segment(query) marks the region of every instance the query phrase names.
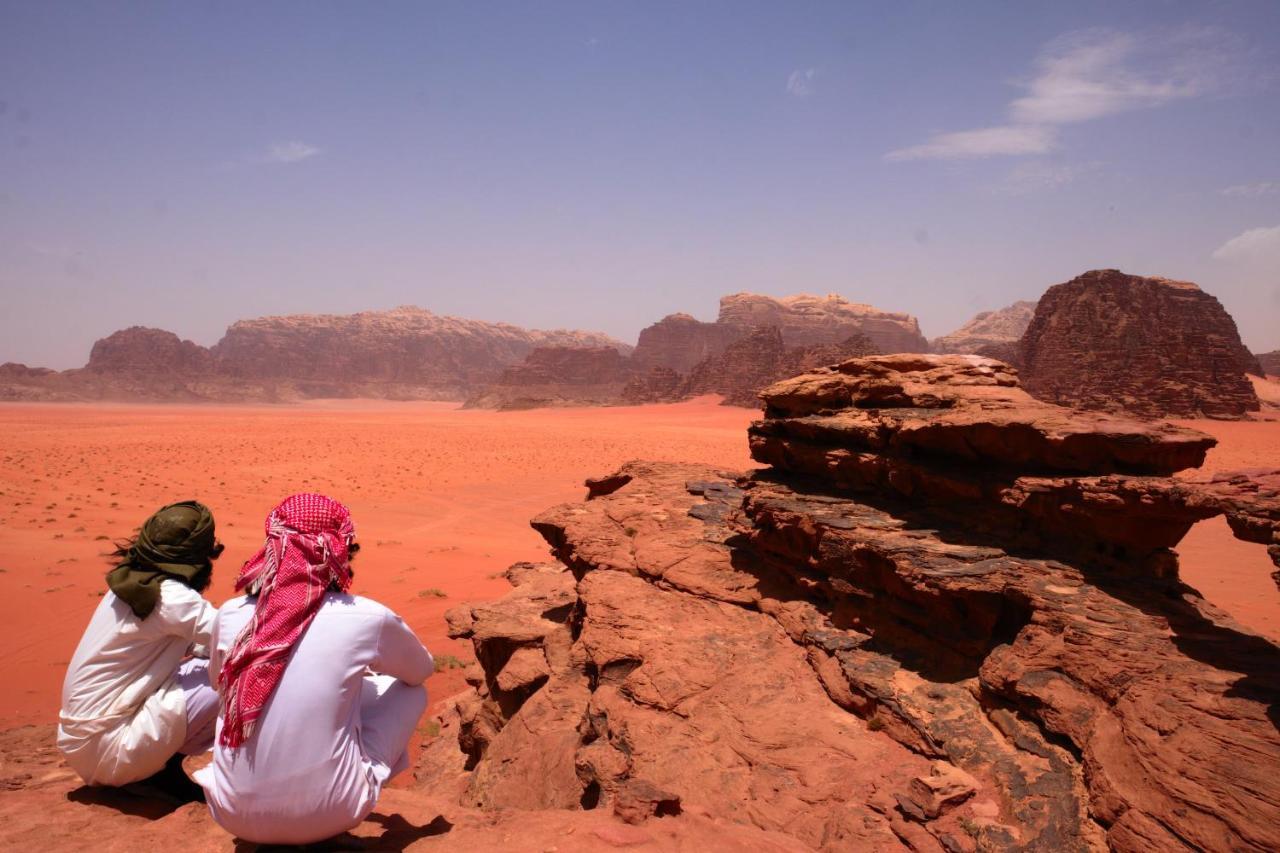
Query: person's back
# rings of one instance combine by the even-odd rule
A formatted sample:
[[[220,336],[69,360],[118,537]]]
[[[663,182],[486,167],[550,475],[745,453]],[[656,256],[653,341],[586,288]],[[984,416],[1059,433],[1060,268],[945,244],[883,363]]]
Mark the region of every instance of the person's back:
[[[180,663],[193,644],[207,643],[214,610],[198,593],[176,581],[165,579],[160,584],[159,602],[147,619],[138,619],[126,603],[109,590],[99,604],[69,664],[63,687],[58,742],[69,763],[87,783],[117,785],[155,774],[187,738],[184,689],[175,679]]]
[[[386,779],[404,769],[401,755],[368,755],[372,735],[362,718],[362,707],[367,707],[374,682],[366,677],[368,669],[414,685],[421,684],[433,671],[430,655],[403,622],[385,606],[363,597],[327,592],[310,626],[294,645],[289,663],[256,724],[254,735],[238,748],[215,745],[213,764],[196,777],[206,787],[208,805],[216,821],[233,834],[263,843],[301,843],[335,835],[351,827],[370,812]],[[225,657],[254,612],[256,597],[239,597],[222,605],[213,632],[211,679],[216,682]],[[400,716],[416,722],[425,706],[425,695],[420,689],[405,696],[410,711]],[[397,738],[391,733],[389,748],[394,749]]]
[[[212,562],[221,552],[211,511],[197,501],[185,501],[162,507],[139,528],[137,535],[110,554],[118,561],[106,577],[107,589],[69,663],[62,690],[57,743],[70,765],[88,785],[134,786],[135,791],[184,801],[204,796],[182,770],[182,756],[206,751],[211,745],[219,701],[207,678],[207,648],[216,610],[201,594],[212,576]]]
[[[429,653],[403,621],[380,603],[347,594],[352,580],[350,561],[358,546],[348,508],[322,495],[305,493],[288,497],[268,515],[264,547],[245,564],[235,588],[247,594],[224,604],[213,627],[210,671],[222,698],[213,763],[196,774],[216,823],[248,842],[303,845],[336,835],[357,825],[374,807],[385,781],[408,766],[407,744],[426,705],[424,682],[434,667]]]

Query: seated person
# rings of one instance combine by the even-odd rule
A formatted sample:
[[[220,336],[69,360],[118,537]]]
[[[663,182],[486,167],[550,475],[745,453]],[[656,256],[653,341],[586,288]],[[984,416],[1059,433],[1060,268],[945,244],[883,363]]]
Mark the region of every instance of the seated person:
[[[332,837],[357,825],[373,810],[386,780],[408,767],[407,744],[428,702],[423,682],[433,673],[433,658],[397,614],[373,600],[348,594],[352,578],[349,560],[357,547],[349,512],[342,504],[317,494],[297,494],[283,501],[267,518],[265,546],[244,567],[236,587],[247,594],[229,601],[220,609],[213,630],[210,671],[223,699],[213,762],[195,775],[205,790],[211,814],[218,824],[243,840],[267,844],[304,844]]]
[[[119,786],[142,782],[138,790],[184,801],[203,798],[203,791],[186,776],[180,764],[184,755],[201,753],[211,748],[219,700],[208,679],[208,661],[187,656],[205,656],[217,610],[201,595],[211,580],[212,562],[224,547],[216,541],[213,515],[201,503],[187,501],[163,507],[143,524],[134,540],[123,544],[113,553],[120,563],[105,576],[109,590],[97,607],[69,665],[63,688],[57,743],[68,763],[88,785]]]

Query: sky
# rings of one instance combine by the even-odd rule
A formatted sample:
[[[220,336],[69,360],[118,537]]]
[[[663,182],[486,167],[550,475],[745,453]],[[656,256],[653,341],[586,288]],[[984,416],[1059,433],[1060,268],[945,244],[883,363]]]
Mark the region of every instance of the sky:
[[[0,2],[0,360],[63,368],[83,365],[93,340],[130,325],[157,326],[210,346],[235,319],[282,313],[343,313],[413,304],[442,313],[539,328],[593,328],[633,343],[639,329],[676,310],[714,320],[719,297],[730,292],[829,293],[916,316],[930,338],[952,331],[976,312],[1039,296],[1046,288],[1095,267],[1195,281],[1225,304],[1255,352],[1280,348],[1280,2],[723,2],[110,3]]]

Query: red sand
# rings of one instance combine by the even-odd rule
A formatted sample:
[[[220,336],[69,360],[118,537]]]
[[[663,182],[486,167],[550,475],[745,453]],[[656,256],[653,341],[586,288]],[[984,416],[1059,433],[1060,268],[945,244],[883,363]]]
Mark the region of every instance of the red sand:
[[[555,503],[582,499],[584,478],[609,472],[631,458],[701,461],[737,470],[750,466],[745,430],[754,412],[717,405],[713,397],[679,405],[502,413],[458,410],[453,403],[319,402],[299,407],[210,407],[16,404],[0,406],[0,674],[0,728],[55,720],[63,672],[102,590],[109,540],[127,536],[152,510],[167,502],[195,497],[212,507],[226,551],[217,564],[210,598],[218,604],[230,596],[239,565],[261,544],[263,518],[289,492],[323,490],[351,506],[363,548],[355,563],[356,589],[398,610],[434,653],[471,660],[471,647],[445,638],[444,610],[462,601],[495,598],[508,588],[500,573],[513,561],[547,559],[548,549],[527,520]],[[444,670],[428,683],[435,701],[462,689],[461,669]]]
[[[227,598],[240,563],[260,544],[263,517],[278,500],[295,490],[322,490],[350,504],[364,548],[356,561],[356,589],[397,609],[436,654],[471,659],[470,645],[445,639],[443,611],[462,601],[497,597],[507,586],[500,573],[513,561],[545,559],[548,549],[528,525],[528,518],[555,503],[582,499],[584,477],[603,474],[630,458],[697,461],[739,470],[750,466],[744,430],[755,413],[703,399],[684,404],[623,408],[561,409],[506,413],[458,410],[453,404],[364,402],[314,403],[299,407],[236,407],[0,405],[0,626],[0,728],[55,719],[64,668],[101,592],[108,538],[124,537],[160,504],[193,496],[214,509],[227,550],[217,567],[210,597],[217,603]],[[1268,577],[1272,567],[1261,546],[1236,543],[1220,520],[1193,529],[1182,550],[1185,578],[1251,628],[1280,639],[1280,595]],[[1280,464],[1280,423],[1193,422],[1222,439],[1206,467],[1217,470]],[[434,701],[461,688],[461,669],[449,669],[430,680]]]

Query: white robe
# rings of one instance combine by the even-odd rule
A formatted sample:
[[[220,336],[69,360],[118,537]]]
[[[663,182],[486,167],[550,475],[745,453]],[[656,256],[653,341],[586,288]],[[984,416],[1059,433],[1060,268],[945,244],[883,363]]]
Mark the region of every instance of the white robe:
[[[327,591],[312,623],[296,642],[283,675],[256,722],[255,731],[241,747],[229,748],[215,741],[213,762],[193,775],[204,788],[213,820],[237,837],[259,843],[300,844],[327,838],[355,826],[374,809],[383,784],[399,769],[393,755],[374,755],[364,729],[385,721],[361,720],[374,689],[395,686],[390,678],[374,681],[366,677],[369,669],[410,685],[401,708],[390,713],[412,717],[387,727],[401,731],[404,742],[382,751],[402,753],[427,700],[420,685],[433,673],[433,659],[416,636],[395,613],[374,600]],[[210,679],[214,684],[236,638],[252,618],[257,599],[242,597],[227,601],[218,612],[210,655]],[[218,732],[226,720],[220,715]]]
[[[184,655],[208,646],[217,610],[197,592],[176,580],[161,581],[159,602],[146,619],[138,619],[127,604],[108,591],[98,606],[69,665],[64,683],[57,743],[68,763],[87,784],[118,786],[141,780],[159,771],[185,742],[187,725],[184,693],[175,676]]]

